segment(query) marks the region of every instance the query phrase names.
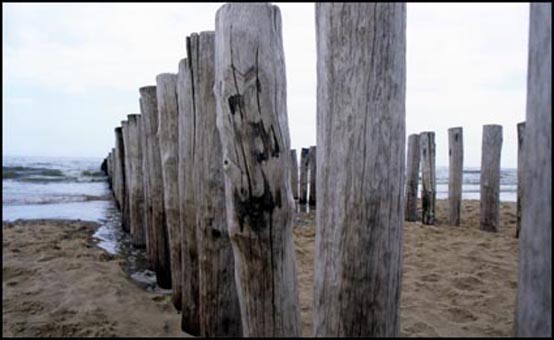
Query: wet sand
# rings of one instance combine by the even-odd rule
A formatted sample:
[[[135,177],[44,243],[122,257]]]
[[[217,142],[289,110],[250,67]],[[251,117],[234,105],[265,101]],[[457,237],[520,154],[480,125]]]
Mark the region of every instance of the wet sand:
[[[142,288],[123,271],[125,259],[108,255],[105,251],[95,246],[92,235],[98,226],[92,223],[69,221],[28,220],[15,223],[3,223],[3,336],[187,336],[180,329],[180,316],[171,304],[168,296],[152,293]],[[517,286],[518,242],[515,238],[516,203],[502,203],[501,208],[501,228],[498,234],[479,231],[479,201],[463,201],[461,227],[446,226],[446,201],[437,201],[437,226],[424,226],[419,223],[405,223],[401,311],[401,336],[511,336]],[[296,214],[294,233],[297,253],[297,269],[304,337],[312,334],[313,271],[315,247],[315,212]]]

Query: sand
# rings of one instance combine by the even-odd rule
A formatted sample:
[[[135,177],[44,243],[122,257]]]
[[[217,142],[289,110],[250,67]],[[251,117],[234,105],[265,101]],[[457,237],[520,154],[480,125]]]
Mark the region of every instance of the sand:
[[[179,330],[180,316],[169,301],[169,297],[149,292],[142,288],[122,270],[124,259],[112,256],[95,246],[91,235],[98,226],[92,223],[64,221],[23,221],[3,225],[3,336],[187,336]],[[401,336],[511,336],[517,286],[518,242],[515,238],[515,203],[502,203],[501,208],[501,226],[499,234],[479,231],[479,201],[463,201],[461,227],[449,226],[442,222],[446,220],[446,202],[438,200],[437,205],[437,226],[425,226],[420,223],[406,223],[404,237],[403,271],[401,307]],[[312,334],[313,271],[315,247],[315,212],[296,214],[294,234],[296,248],[298,280],[304,337]]]

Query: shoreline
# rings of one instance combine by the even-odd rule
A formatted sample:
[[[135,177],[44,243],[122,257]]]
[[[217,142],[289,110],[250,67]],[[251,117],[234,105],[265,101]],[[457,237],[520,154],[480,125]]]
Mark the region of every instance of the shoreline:
[[[180,316],[171,303],[168,293],[150,292],[125,271],[126,259],[121,255],[111,255],[97,245],[99,240],[93,236],[100,224],[86,221],[41,219],[3,222],[3,336],[189,336],[180,330]],[[503,202],[500,207],[501,225],[498,234],[479,231],[479,200],[462,200],[461,227],[445,226],[447,200],[437,200],[436,210],[437,224],[433,226],[423,225],[419,222],[405,222],[401,303],[401,336],[508,336],[512,334],[513,317],[517,287],[518,241],[515,237],[515,202]],[[299,299],[303,326],[302,336],[312,336],[313,269],[315,252],[315,209],[295,214],[293,231],[296,250]]]

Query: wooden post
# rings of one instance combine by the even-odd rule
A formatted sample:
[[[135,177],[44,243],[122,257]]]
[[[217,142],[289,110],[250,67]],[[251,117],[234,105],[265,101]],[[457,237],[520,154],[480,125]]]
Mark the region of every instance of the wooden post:
[[[296,278],[294,242],[292,236],[292,220],[294,208],[290,183],[290,142],[286,104],[286,79],[281,27],[281,16],[278,7],[264,3],[232,4],[221,6],[216,15],[216,62],[214,91],[217,99],[217,123],[222,144],[227,216],[227,221],[235,259],[235,275],[240,305],[242,324],[244,336],[298,337],[301,333],[301,327]]]
[[[525,122],[517,123],[518,148],[518,152],[517,163],[518,161],[517,170],[517,213],[516,234],[516,238],[519,238],[521,227],[521,201],[523,194],[523,186],[524,164],[523,149],[525,126]]]
[[[301,148],[300,173],[300,178],[299,201],[300,204],[306,204],[308,199],[308,182],[309,160],[309,148]]]
[[[142,106],[147,142],[148,172],[150,192],[150,197],[147,202],[147,207],[150,211],[151,217],[151,224],[154,237],[153,242],[155,257],[154,267],[158,285],[162,288],[167,289],[171,288],[171,273],[168,234],[165,215],[161,159],[159,143],[157,136],[158,124],[157,91],[155,86],[146,86],[139,89]]]
[[[460,217],[462,197],[463,169],[463,131],[462,127],[457,127],[448,129],[449,143],[449,170],[448,199],[449,203],[448,218],[449,225],[460,226]]]
[[[293,196],[294,200],[297,200],[299,196],[298,193],[298,163],[296,150],[291,150],[291,184]]]
[[[115,133],[115,142],[116,154],[115,175],[115,179],[116,189],[115,194],[118,207],[121,214],[121,218],[123,219],[123,215],[124,205],[123,198],[125,194],[125,185],[124,162],[124,145],[123,140],[122,127],[118,127],[114,129]]]
[[[480,226],[481,230],[493,232],[497,232],[499,227],[499,214],[500,204],[499,200],[500,178],[500,164],[502,140],[502,125],[483,125],[482,151],[480,179]]]
[[[530,25],[528,57],[526,123],[523,151],[524,163],[521,234],[519,242],[519,278],[515,325],[515,337],[552,337],[552,244],[551,240],[552,224],[552,54],[552,3],[530,3]]]
[[[420,137],[421,165],[422,189],[421,193],[422,211],[422,223],[428,225],[435,225],[435,212],[436,190],[435,163],[435,132],[421,132]]]
[[[143,201],[144,189],[142,171],[142,150],[139,137],[139,132],[141,121],[140,115],[136,114],[129,114],[126,134],[124,128],[124,140],[126,147],[126,157],[128,173],[129,213],[129,223],[131,239],[133,246],[141,248],[145,246],[145,235],[143,219],[144,217],[144,199]]]
[[[178,171],[178,114],[177,93],[176,89],[177,81],[177,74],[163,73],[156,76],[157,90],[158,118],[158,131],[157,135],[159,140],[161,159],[165,213],[167,225],[170,254],[172,289],[172,300],[173,304],[177,310],[181,311],[182,285],[181,254],[181,238],[179,208]]]
[[[314,337],[398,337],[400,333],[400,289],[404,211],[405,134],[406,24],[406,4],[400,3],[316,3],[317,69],[318,82],[317,97],[317,146],[318,150],[317,179],[317,221],[314,294]]]
[[[130,182],[131,180],[129,154],[130,143],[129,138],[129,127],[128,121],[121,121],[122,128],[123,144],[124,154],[123,171],[125,178],[125,187],[123,199],[123,209],[121,214],[122,220],[122,226],[124,231],[128,233],[130,232]]]
[[[419,177],[420,155],[419,143],[420,143],[418,134],[411,134],[408,139],[407,170],[405,192],[406,200],[405,217],[406,221],[417,221],[417,193]]]
[[[196,142],[196,118],[192,84],[193,80],[193,75],[191,71],[191,65],[188,59],[182,59],[179,63],[179,69],[177,85],[178,107],[179,112],[178,121],[179,154],[178,178],[181,238],[182,298],[181,329],[186,333],[196,336],[200,336],[199,274],[198,263],[197,220],[196,210],[198,202],[195,198],[194,186],[197,180],[193,174],[193,166],[195,162]],[[187,50],[190,46],[190,37],[187,37]],[[198,35],[193,35],[195,40]]]
[[[149,269],[155,270],[156,255],[156,249],[154,243],[154,235],[152,227],[151,205],[150,201],[151,197],[150,188],[150,183],[148,157],[148,146],[146,132],[147,119],[145,117],[143,104],[141,98],[139,98],[140,109],[141,113],[141,118],[139,126],[139,135],[142,152],[142,162],[141,166],[143,177],[142,183],[143,187],[143,220],[145,235],[146,252],[149,266]]]
[[[192,91],[192,107],[188,104],[183,112],[190,118],[183,127],[193,141],[189,150],[194,155],[184,160],[192,167],[192,171],[186,177],[190,192],[194,192],[194,201],[188,201],[196,215],[196,222],[187,226],[195,232],[189,235],[197,237],[198,243],[197,249],[198,253],[196,279],[190,272],[182,277],[196,282],[200,302],[195,306],[196,318],[199,314],[200,332],[201,337],[242,336],[239,302],[235,282],[233,253],[227,223],[225,204],[225,186],[223,174],[221,142],[216,123],[216,102],[213,90],[214,80],[215,36],[214,31],[190,35],[188,47],[188,71],[185,67],[184,63],[180,64],[180,71],[189,78],[188,86]],[[196,243],[196,239],[191,239],[190,243]],[[182,270],[189,270],[184,264]],[[192,145],[197,145],[194,150]]]
[[[316,172],[317,174],[316,167],[317,162],[316,151],[316,146],[311,146],[310,149],[309,155],[310,171],[310,183],[309,198],[309,202],[310,206],[314,206],[315,208],[316,202]]]

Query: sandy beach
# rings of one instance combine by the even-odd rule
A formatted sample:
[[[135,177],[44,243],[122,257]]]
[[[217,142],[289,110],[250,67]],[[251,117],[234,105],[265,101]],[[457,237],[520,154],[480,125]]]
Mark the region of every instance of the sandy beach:
[[[3,224],[3,336],[186,336],[180,329],[180,316],[170,303],[168,297],[145,291],[122,270],[124,259],[112,256],[94,245],[92,235],[97,227],[94,223],[70,221],[30,220]],[[437,204],[437,225],[425,226],[420,223],[405,223],[401,312],[401,336],[511,336],[517,287],[518,241],[515,237],[516,203],[501,204],[500,231],[496,234],[479,231],[479,201],[463,201],[461,227],[446,226],[446,202],[439,200]],[[296,216],[294,234],[297,252],[297,268],[304,336],[310,336],[313,293],[313,271],[315,247],[315,211],[308,213],[300,213]]]

